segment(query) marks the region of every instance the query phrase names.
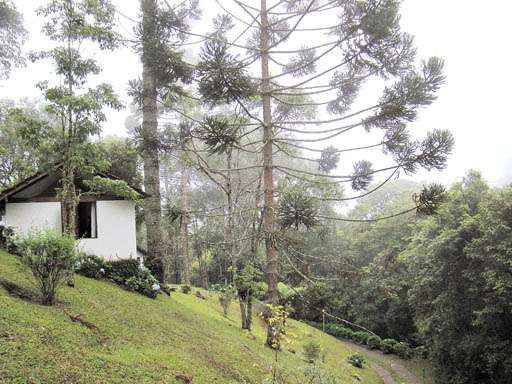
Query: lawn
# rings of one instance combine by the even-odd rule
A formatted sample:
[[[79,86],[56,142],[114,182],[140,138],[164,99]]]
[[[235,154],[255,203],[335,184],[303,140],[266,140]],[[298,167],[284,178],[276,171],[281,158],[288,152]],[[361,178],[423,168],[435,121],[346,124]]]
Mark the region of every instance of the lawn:
[[[59,306],[46,307],[33,302],[25,290],[31,288],[31,276],[15,257],[0,250],[0,383],[88,383],[185,383],[189,377],[196,383],[260,383],[269,376],[274,362],[275,354],[264,345],[265,331],[261,320],[256,320],[253,333],[240,330],[237,306],[233,302],[228,317],[224,317],[216,295],[209,293],[202,293],[208,298],[204,301],[193,294],[172,293],[171,297],[161,295],[154,300],[123,290],[111,283],[77,276],[75,288],[62,288]],[[324,368],[334,374],[344,383],[360,383],[373,384],[382,382],[371,368],[358,369],[346,363],[346,358],[353,350],[351,344],[344,343],[300,322],[288,321],[288,340],[278,355],[278,366],[288,383],[301,383],[301,370],[307,366],[302,354],[302,345],[308,340],[314,339],[320,343],[325,354]]]

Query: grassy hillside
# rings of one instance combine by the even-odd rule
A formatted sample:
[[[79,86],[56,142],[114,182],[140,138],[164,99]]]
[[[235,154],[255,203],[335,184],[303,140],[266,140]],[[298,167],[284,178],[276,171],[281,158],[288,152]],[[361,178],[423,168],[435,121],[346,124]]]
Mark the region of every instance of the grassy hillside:
[[[234,303],[228,318],[223,316],[216,296],[210,294],[206,301],[189,294],[175,293],[170,297],[161,295],[156,301],[125,291],[110,283],[80,277],[76,278],[76,289],[65,288],[61,291],[59,307],[47,307],[36,304],[24,297],[31,293],[18,288],[30,288],[31,276],[16,258],[0,251],[0,383],[184,383],[177,376],[187,375],[193,378],[193,383],[259,383],[268,376],[275,355],[264,345],[265,335],[263,326],[258,320],[252,334],[240,330],[237,309]],[[383,382],[372,368],[358,369],[346,363],[346,357],[352,352],[352,347],[299,322],[289,321],[290,342],[279,355],[279,364],[290,383],[299,383],[298,372],[306,365],[302,358],[302,344],[310,338],[320,342],[326,354],[326,368],[335,373],[345,383],[361,382],[370,384]]]

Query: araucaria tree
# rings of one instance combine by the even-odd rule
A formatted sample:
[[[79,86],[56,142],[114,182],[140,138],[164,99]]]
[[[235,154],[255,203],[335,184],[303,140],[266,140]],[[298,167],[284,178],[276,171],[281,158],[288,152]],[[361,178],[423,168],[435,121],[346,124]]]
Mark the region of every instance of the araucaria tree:
[[[48,59],[55,65],[55,72],[60,76],[60,81],[54,85],[47,81],[43,81],[38,84],[44,95],[46,103],[45,110],[51,118],[51,122],[36,121],[27,117],[23,125],[27,135],[39,145],[45,145],[53,148],[57,160],[62,161],[62,169],[63,175],[59,192],[59,196],[62,202],[62,224],[63,232],[74,236],[76,224],[75,216],[78,197],[74,181],[78,170],[87,171],[94,167],[94,162],[90,161],[94,145],[89,138],[101,132],[101,125],[106,119],[104,107],[120,108],[120,105],[111,87],[104,83],[89,89],[90,76],[100,73],[100,68],[94,59],[82,56],[85,47],[106,50],[114,49],[118,43],[117,36],[114,32],[114,8],[108,0],[52,0],[38,10],[38,15],[47,19],[42,30],[54,44],[51,49],[30,54],[33,60]]]
[[[142,122],[140,131],[142,142],[142,155],[144,162],[144,187],[149,196],[145,201],[144,211],[147,233],[147,257],[160,281],[165,281],[162,246],[160,179],[160,168],[159,153],[161,139],[158,128],[158,119],[159,113],[166,104],[171,104],[175,97],[184,91],[182,86],[191,81],[192,69],[183,59],[183,53],[180,48],[187,36],[177,30],[187,31],[190,20],[198,16],[197,1],[191,1],[172,9],[166,1],[161,4],[156,0],[140,0],[141,20],[136,28],[137,42],[134,47],[140,52],[143,69],[142,78],[131,82],[131,93],[142,113]]]
[[[206,39],[198,67],[198,88],[203,98],[213,109],[222,104],[230,104],[248,119],[245,133],[260,130],[260,138],[250,143],[260,155],[261,163],[253,165],[262,171],[264,197],[262,224],[266,250],[266,273],[268,285],[268,302],[278,304],[279,243],[281,235],[276,218],[275,197],[283,198],[276,189],[276,181],[283,179],[303,186],[304,194],[309,195],[312,189],[349,185],[355,193],[349,197],[339,193],[301,198],[296,201],[328,200],[332,203],[354,199],[374,191],[366,191],[375,175],[382,174],[384,179],[377,188],[401,173],[413,173],[420,169],[443,169],[454,140],[447,130],[432,130],[421,140],[407,126],[417,118],[419,109],[432,103],[444,80],[442,59],[433,57],[416,66],[416,53],[411,36],[400,30],[399,0],[284,0],[267,4],[267,0],[261,0],[259,7],[237,0],[227,9],[219,0],[215,3],[227,13],[215,18],[215,25],[222,33],[206,35],[182,31]],[[293,227],[342,219],[336,214],[326,215],[308,205],[304,223],[295,209],[291,211],[300,221]],[[443,191],[438,188],[430,188],[419,195],[408,211],[417,209],[424,211],[435,202]],[[368,103],[357,96],[366,83],[383,87],[382,94]],[[388,163],[373,165],[369,160],[377,157],[370,152],[380,148],[388,157]],[[334,174],[334,170],[347,169],[348,160],[353,168],[341,174]],[[365,130],[372,141],[360,144]],[[334,144],[341,142],[340,137],[346,138],[344,147],[336,148]],[[274,345],[270,331],[268,345]],[[353,147],[345,143],[359,143]]]

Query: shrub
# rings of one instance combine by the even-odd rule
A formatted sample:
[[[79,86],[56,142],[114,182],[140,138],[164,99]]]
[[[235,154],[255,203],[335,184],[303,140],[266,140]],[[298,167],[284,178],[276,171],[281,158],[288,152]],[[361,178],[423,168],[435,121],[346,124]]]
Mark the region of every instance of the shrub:
[[[395,350],[394,348],[397,343],[397,341],[393,339],[383,339],[381,345],[381,349],[384,354],[390,354],[395,352]]]
[[[404,342],[397,342],[394,346],[393,351],[396,355],[403,359],[411,359],[412,357],[412,350],[408,344]]]
[[[228,285],[222,288],[219,292],[219,302],[223,310],[224,317],[225,316],[227,316],[231,302],[233,301],[235,294],[235,290],[232,286]]]
[[[107,271],[110,270],[108,263],[103,259],[97,256],[91,255],[83,255],[78,259],[78,264],[77,273],[90,278],[99,278],[106,277]]]
[[[305,358],[308,363],[314,363],[320,360],[321,354],[321,347],[319,342],[315,340],[310,340],[303,345],[303,353]]]
[[[381,345],[382,341],[380,337],[379,336],[371,335],[367,338],[366,343],[369,349],[373,350],[374,349],[381,349]]]
[[[192,290],[190,286],[188,285],[182,285],[181,288],[181,292],[185,294],[187,294],[191,293]]]
[[[155,298],[160,290],[160,287],[157,280],[152,274],[150,270],[144,267],[145,268],[139,268],[137,274],[128,278],[125,283],[126,287],[131,290],[139,293],[151,298]]]
[[[429,349],[425,346],[419,346],[413,349],[413,356],[419,359],[428,359],[429,357]]]
[[[361,344],[366,344],[368,339],[370,335],[366,332],[360,331],[358,331],[353,333],[353,339],[357,342]]]
[[[129,278],[138,276],[140,268],[139,262],[135,259],[122,259],[118,260],[111,261],[107,263],[107,268],[106,275],[110,278],[115,282],[119,284],[124,284]]]
[[[16,247],[20,250],[22,262],[30,268],[36,281],[36,284],[42,296],[42,302],[46,305],[53,305],[55,302],[57,291],[63,281],[74,269],[77,259],[77,254],[75,250],[75,239],[69,236],[60,234],[52,230],[47,230],[37,233],[30,233],[26,235],[16,237],[15,240]]]
[[[366,364],[366,360],[364,356],[360,354],[353,354],[347,357],[347,362],[354,366],[355,367],[359,368],[363,368],[364,364]]]
[[[254,285],[254,291],[253,296],[259,300],[264,300],[265,298],[265,296],[268,290],[268,286],[266,282],[260,281],[262,282],[256,282]]]

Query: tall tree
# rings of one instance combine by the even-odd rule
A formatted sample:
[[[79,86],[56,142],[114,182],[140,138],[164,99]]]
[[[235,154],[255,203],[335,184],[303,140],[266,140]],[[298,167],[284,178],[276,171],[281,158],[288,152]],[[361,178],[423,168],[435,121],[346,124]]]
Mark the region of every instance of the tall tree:
[[[27,35],[27,31],[24,29],[22,16],[11,0],[0,0],[0,78],[4,78],[8,77],[13,67],[22,66],[25,62],[22,53],[22,47]]]
[[[269,7],[266,0],[261,0],[259,8],[241,1],[236,1],[237,10],[224,8],[221,3],[217,3],[227,15],[217,19],[236,19],[240,28],[232,28],[228,38],[194,33],[207,40],[199,65],[199,90],[206,102],[226,102],[236,105],[250,120],[246,127],[261,127],[260,151],[262,162],[257,166],[262,170],[264,195],[263,226],[266,249],[266,270],[269,302],[277,303],[279,294],[277,288],[280,260],[276,246],[281,235],[277,226],[274,202],[276,179],[286,177],[297,179],[313,186],[348,184],[355,191],[366,190],[376,174],[385,173],[387,181],[401,172],[413,173],[420,167],[427,169],[443,169],[453,144],[452,136],[445,130],[430,131],[424,140],[414,139],[406,125],[415,120],[421,107],[431,104],[444,81],[442,60],[438,58],[427,59],[419,69],[414,66],[416,53],[411,36],[400,30],[399,0],[339,1],[304,0],[278,2]],[[364,145],[337,149],[330,145],[321,150],[317,143],[328,142],[361,128],[382,133],[382,140]],[[373,102],[363,106],[356,102],[359,90],[369,79],[378,79],[386,84],[382,95]],[[330,173],[337,168],[340,155],[350,152],[357,155],[352,170],[343,175]],[[367,152],[379,148],[391,157],[392,163],[374,168]],[[303,159],[319,168],[297,167],[276,159],[276,153],[294,159]],[[341,202],[374,192],[370,190],[351,196],[329,195],[328,201]],[[316,218],[320,223],[344,219],[338,215],[325,215],[320,209]],[[254,114],[250,107],[256,98],[260,103],[260,110]],[[311,41],[316,43],[300,46],[302,41]],[[332,20],[330,25],[324,26],[324,20]],[[433,198],[431,190],[423,195]],[[337,115],[330,118],[326,113]],[[318,159],[311,154],[320,154]],[[269,345],[275,344],[268,338]],[[409,211],[419,207],[411,206]]]
[[[142,17],[136,32],[139,41],[135,48],[141,53],[143,69],[141,80],[131,82],[132,92],[142,112],[142,130],[141,130],[144,166],[144,186],[149,196],[145,201],[145,220],[146,224],[148,260],[152,265],[160,281],[165,281],[162,249],[161,208],[161,199],[159,182],[160,166],[159,158],[160,138],[158,127],[158,104],[172,103],[173,98],[183,92],[181,85],[190,81],[192,72],[191,68],[183,59],[183,52],[179,49],[187,36],[177,30],[188,30],[190,20],[198,16],[197,1],[183,2],[172,8],[165,0],[162,8],[156,0],[141,0],[140,4]]]
[[[87,88],[91,76],[99,73],[101,69],[94,59],[83,57],[81,47],[85,43],[95,44],[102,50],[113,50],[118,44],[118,37],[114,31],[114,7],[108,0],[52,0],[38,10],[38,15],[47,19],[42,30],[55,45],[51,49],[34,53],[30,56],[33,60],[48,59],[52,61],[55,67],[55,72],[61,76],[61,83],[52,86],[48,81],[39,82],[38,86],[42,91],[47,103],[45,110],[58,125],[58,129],[54,130],[51,122],[36,122],[25,116],[25,128],[27,136],[31,136],[34,145],[45,145],[53,147],[63,165],[59,195],[62,202],[62,232],[75,235],[76,223],[75,217],[78,195],[75,189],[75,178],[78,168],[82,171],[92,170],[96,165],[91,161],[91,153],[96,153],[95,146],[89,139],[101,132],[101,125],[106,119],[104,107],[120,108],[120,104],[110,85],[104,83],[92,88]]]

